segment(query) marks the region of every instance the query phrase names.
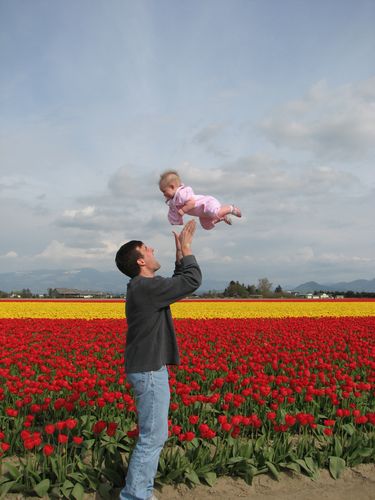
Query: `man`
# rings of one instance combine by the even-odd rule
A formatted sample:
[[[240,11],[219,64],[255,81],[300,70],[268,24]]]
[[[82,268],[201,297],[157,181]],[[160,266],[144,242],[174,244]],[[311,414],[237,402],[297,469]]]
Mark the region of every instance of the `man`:
[[[176,255],[175,271],[171,278],[164,278],[154,274],[161,267],[154,255],[154,250],[140,241],[131,241],[122,246],[116,254],[116,264],[119,270],[131,278],[128,284],[126,299],[126,314],[128,326],[125,355],[125,368],[127,379],[133,387],[138,416],[139,437],[130,460],[125,486],[120,494],[120,500],[151,500],[156,498],[153,494],[153,486],[160,454],[164,444],[168,437],[168,414],[170,397],[167,364],[179,364],[179,353],[170,308],[170,304],[194,292],[201,285],[201,271],[191,250],[191,246],[196,225],[192,219],[184,227],[179,235],[175,233]]]

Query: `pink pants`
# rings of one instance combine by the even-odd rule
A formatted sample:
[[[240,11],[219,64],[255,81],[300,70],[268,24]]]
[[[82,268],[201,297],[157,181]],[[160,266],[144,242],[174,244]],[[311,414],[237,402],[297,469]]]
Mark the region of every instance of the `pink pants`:
[[[215,198],[211,196],[200,195],[196,195],[195,198],[196,206],[191,210],[187,214],[199,217],[200,224],[204,229],[209,230],[214,228],[216,223],[220,220],[217,215],[218,212],[221,207],[220,202]]]

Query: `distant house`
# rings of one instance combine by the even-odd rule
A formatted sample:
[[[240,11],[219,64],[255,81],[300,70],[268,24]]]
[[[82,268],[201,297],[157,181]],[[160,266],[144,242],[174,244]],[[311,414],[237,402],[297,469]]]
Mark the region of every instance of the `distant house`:
[[[324,292],[317,294],[309,293],[305,294],[305,298],[310,299],[315,299],[313,300],[322,299],[327,299],[332,298],[330,295]]]
[[[88,298],[86,299],[93,298],[104,298],[108,295],[105,292],[97,291],[82,290],[65,288],[55,288],[54,291],[54,296],[57,298]]]

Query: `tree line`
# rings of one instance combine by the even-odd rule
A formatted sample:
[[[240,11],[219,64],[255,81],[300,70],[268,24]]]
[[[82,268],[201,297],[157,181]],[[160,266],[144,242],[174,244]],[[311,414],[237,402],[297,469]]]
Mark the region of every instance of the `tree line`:
[[[219,292],[214,289],[199,295],[204,298],[290,298],[295,296],[289,292],[285,291],[278,284],[273,290],[272,283],[266,278],[260,278],[257,285],[246,285],[237,281],[231,280],[223,292]],[[346,298],[375,298],[375,292],[360,292],[348,291],[344,292],[338,291],[332,292],[324,292],[335,298],[338,296]],[[33,294],[29,288],[7,292],[0,290],[0,298],[12,298],[16,297],[23,298],[40,298],[40,294]],[[49,288],[48,293],[43,295],[44,298],[56,298],[55,289]],[[314,291],[314,295],[319,295],[325,291]],[[112,297],[116,297],[115,293]]]
[[[266,278],[260,278],[257,285],[251,284],[249,286],[234,280],[230,281],[228,285],[223,292],[209,291],[201,296],[208,298],[212,297],[225,298],[229,297],[232,298],[252,298],[259,297],[270,298],[291,297],[290,293],[283,291],[282,287],[278,284],[273,290],[273,284]]]
[[[272,283],[266,278],[260,278],[257,285],[246,285],[237,281],[231,280],[223,292],[211,290],[201,295],[206,298],[239,298],[243,299],[248,298],[294,298],[295,294],[283,290],[281,286],[277,285],[274,289]],[[334,298],[338,297],[351,298],[375,298],[375,292],[334,291],[330,292],[322,291],[314,291],[314,295],[319,295],[323,293],[327,293]]]
[[[9,298],[13,297],[26,298],[31,298],[39,296],[34,294],[33,294],[29,288],[25,288],[21,290],[17,290],[9,292],[10,293],[0,290],[0,298]]]

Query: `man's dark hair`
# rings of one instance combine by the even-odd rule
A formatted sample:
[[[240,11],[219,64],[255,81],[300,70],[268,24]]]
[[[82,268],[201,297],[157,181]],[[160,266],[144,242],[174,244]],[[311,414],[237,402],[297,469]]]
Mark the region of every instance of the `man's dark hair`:
[[[139,249],[144,243],[140,241],[133,240],[125,244],[120,247],[116,254],[115,261],[117,266],[120,271],[131,278],[133,278],[138,275],[140,271],[140,267],[136,261],[143,256]]]

